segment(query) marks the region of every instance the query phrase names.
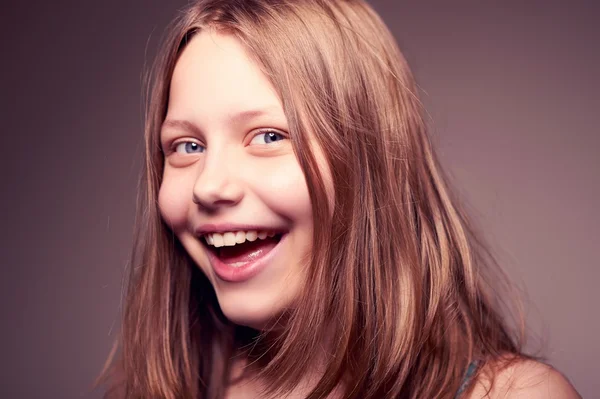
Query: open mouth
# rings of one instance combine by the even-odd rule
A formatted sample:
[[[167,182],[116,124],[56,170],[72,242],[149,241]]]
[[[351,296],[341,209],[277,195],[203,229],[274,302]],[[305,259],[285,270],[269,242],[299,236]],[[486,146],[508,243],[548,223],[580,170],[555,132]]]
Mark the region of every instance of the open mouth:
[[[232,267],[240,267],[245,265],[264,256],[277,246],[285,233],[262,233],[254,234],[250,233],[238,232],[237,237],[232,238],[236,233],[214,234],[205,235],[201,240],[203,245],[223,263]]]

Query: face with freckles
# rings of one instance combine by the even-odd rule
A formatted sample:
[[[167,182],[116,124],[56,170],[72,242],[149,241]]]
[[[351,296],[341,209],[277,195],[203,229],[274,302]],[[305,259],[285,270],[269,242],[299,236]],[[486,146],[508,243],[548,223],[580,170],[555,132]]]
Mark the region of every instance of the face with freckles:
[[[213,285],[222,311],[234,323],[259,328],[291,306],[301,289],[312,239],[312,212],[306,182],[289,140],[287,123],[280,101],[271,84],[233,36],[207,31],[194,35],[178,59],[171,81],[167,114],[159,136],[165,156],[163,177],[158,202],[162,217],[179,239],[185,249]],[[285,233],[267,262],[247,278],[235,279],[223,278],[215,266],[202,232],[206,226],[234,231],[246,230],[243,226],[260,226]]]

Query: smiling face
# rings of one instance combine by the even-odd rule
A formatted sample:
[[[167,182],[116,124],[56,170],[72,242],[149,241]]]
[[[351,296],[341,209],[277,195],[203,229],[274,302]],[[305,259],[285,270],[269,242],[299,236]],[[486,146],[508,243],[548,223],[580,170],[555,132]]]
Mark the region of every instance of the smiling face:
[[[177,236],[188,253],[212,283],[222,311],[234,323],[259,328],[290,306],[301,288],[312,239],[313,226],[310,199],[305,179],[288,138],[286,119],[279,99],[270,83],[234,37],[213,32],[204,31],[194,36],[182,53],[176,65],[171,82],[167,115],[161,131],[161,143],[165,156],[164,172],[158,202],[162,217]],[[277,233],[272,239],[268,233]],[[218,250],[213,246],[225,245]]]

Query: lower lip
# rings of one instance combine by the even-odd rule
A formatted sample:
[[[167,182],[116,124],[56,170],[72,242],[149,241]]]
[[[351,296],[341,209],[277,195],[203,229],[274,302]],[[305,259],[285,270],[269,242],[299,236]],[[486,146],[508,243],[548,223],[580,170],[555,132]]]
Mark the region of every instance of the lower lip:
[[[281,245],[287,237],[287,233],[282,236],[280,240],[274,248],[262,257],[247,263],[239,267],[235,267],[222,262],[212,251],[207,250],[208,256],[212,267],[216,275],[221,279],[228,282],[243,282],[248,280],[255,276],[265,269],[280,250]]]

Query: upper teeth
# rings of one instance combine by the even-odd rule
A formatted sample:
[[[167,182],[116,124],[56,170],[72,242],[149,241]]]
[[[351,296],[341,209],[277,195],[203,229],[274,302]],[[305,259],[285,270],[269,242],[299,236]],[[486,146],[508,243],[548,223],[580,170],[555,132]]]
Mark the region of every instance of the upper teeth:
[[[204,235],[204,238],[208,245],[211,245],[215,247],[232,246],[243,243],[246,241],[255,241],[257,238],[262,239],[275,236],[275,232],[269,231],[238,231],[236,232],[214,233],[209,233]]]

